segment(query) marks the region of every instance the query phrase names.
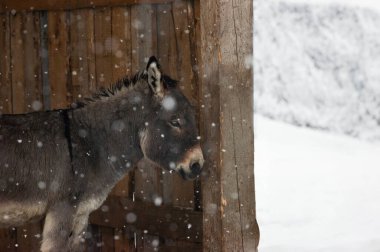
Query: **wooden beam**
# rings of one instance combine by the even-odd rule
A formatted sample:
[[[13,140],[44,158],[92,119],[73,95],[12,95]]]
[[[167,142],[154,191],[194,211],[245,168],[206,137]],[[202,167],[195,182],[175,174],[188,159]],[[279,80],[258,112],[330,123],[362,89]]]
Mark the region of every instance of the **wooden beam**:
[[[253,75],[252,71],[253,39],[253,0],[237,0],[233,1],[217,0],[201,0],[200,5],[201,47],[201,86],[200,90],[201,106],[201,126],[205,152],[208,175],[202,180],[203,202],[203,241],[204,251],[257,251],[259,232],[256,219],[253,160]]]
[[[28,11],[37,10],[46,10],[50,11],[69,10],[85,8],[108,7],[122,6],[126,5],[137,4],[163,4],[172,2],[174,0],[90,0],[27,0],[0,0],[0,13],[11,11],[19,11],[24,10]]]
[[[134,202],[128,198],[116,197],[109,197],[100,209],[94,212],[90,216],[90,223],[102,226],[117,228],[123,228],[131,231],[132,232],[138,231],[142,232],[144,231],[151,235],[159,235],[168,239],[180,241],[187,241],[199,243],[202,242],[202,230],[201,225],[196,225],[202,222],[202,213],[191,210],[176,208],[169,206],[163,206],[157,207],[152,203],[137,201]]]

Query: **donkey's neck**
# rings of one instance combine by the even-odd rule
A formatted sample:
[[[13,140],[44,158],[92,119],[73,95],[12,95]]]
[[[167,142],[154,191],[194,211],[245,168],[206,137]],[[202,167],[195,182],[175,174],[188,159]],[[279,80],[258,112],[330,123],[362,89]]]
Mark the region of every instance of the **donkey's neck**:
[[[91,103],[81,108],[73,110],[72,122],[73,144],[78,144],[82,148],[89,149],[90,153],[96,161],[101,167],[97,172],[112,182],[113,180],[117,181],[136,165],[143,157],[140,145],[140,139],[139,132],[143,129],[146,116],[149,112],[150,105],[145,93],[137,90],[132,90],[122,95],[102,99]]]

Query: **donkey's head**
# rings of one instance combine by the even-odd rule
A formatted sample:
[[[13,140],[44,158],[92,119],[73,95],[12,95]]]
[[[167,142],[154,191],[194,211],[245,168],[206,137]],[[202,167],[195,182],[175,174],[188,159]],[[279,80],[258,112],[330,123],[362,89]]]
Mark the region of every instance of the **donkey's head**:
[[[143,154],[147,158],[165,169],[178,171],[184,179],[194,179],[200,174],[204,161],[202,152],[199,141],[196,118],[196,114],[194,109],[188,100],[176,86],[176,82],[169,77],[161,73],[160,67],[155,57],[151,57],[146,67],[147,79],[152,98],[151,111],[147,117],[144,127],[140,132],[140,143]]]

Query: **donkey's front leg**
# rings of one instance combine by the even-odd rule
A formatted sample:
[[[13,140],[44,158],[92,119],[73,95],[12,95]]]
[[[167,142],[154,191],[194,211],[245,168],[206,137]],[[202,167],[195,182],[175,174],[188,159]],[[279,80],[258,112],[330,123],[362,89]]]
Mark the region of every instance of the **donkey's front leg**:
[[[74,208],[67,202],[60,202],[50,207],[47,213],[43,230],[43,236],[41,248],[42,252],[53,252],[59,251],[66,252],[70,251],[68,242],[69,238],[72,234],[73,221],[74,217]]]
[[[83,214],[78,214],[75,216],[73,225],[72,234],[69,238],[69,247],[71,252],[76,251],[74,252],[80,251],[84,251],[84,247],[85,239],[84,234],[85,236],[85,230],[87,227],[88,223],[89,213],[84,213],[86,214],[81,213]]]

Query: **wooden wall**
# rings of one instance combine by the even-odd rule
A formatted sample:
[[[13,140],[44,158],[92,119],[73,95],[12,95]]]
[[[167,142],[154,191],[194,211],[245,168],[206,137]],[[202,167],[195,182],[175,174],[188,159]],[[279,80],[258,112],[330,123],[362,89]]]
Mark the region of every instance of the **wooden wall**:
[[[33,10],[24,5],[28,1],[11,1],[1,0],[0,8],[0,113],[20,113],[61,108],[65,108],[78,98],[88,95],[101,86],[107,86],[123,76],[132,74],[145,67],[148,58],[152,55],[158,56],[164,72],[181,81],[181,88],[192,101],[198,102],[198,74],[196,36],[197,19],[193,1],[178,0],[174,1],[151,1],[160,3],[150,4],[135,4],[121,5],[122,1],[109,1],[110,5],[89,6],[85,5],[76,6],[67,4],[75,1],[58,1],[50,8],[40,7],[38,3],[49,1],[34,1]],[[124,178],[114,189],[111,196],[103,208],[91,216],[90,234],[87,240],[88,251],[152,251],[157,244],[161,251],[200,251],[202,247],[202,220],[199,182],[185,182],[178,175],[169,173],[143,163],[135,172]],[[0,251],[38,251],[41,239],[42,223],[38,222],[14,229],[0,230]],[[126,225],[125,216],[129,212],[125,209],[135,209],[138,219],[133,225]],[[162,200],[162,206],[156,206],[153,201],[158,198]],[[59,4],[65,4],[63,8],[59,8]]]
[[[206,106],[201,110],[201,118],[200,118],[204,148],[209,175],[208,179],[202,181],[204,207],[203,218],[203,241],[204,251],[221,251],[225,252],[234,251],[257,251],[259,239],[259,230],[256,219],[256,207],[254,183],[253,98],[253,0],[243,0],[228,1],[220,0],[201,0],[200,5],[200,39],[201,61],[200,102]],[[211,99],[213,103],[207,103]]]

